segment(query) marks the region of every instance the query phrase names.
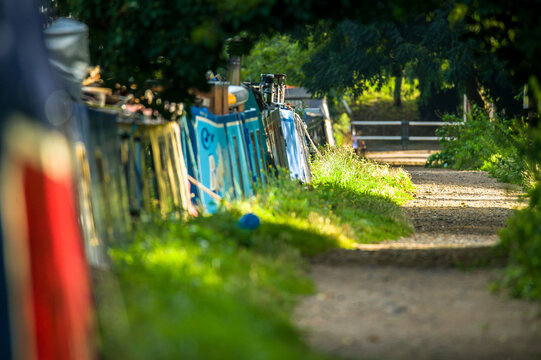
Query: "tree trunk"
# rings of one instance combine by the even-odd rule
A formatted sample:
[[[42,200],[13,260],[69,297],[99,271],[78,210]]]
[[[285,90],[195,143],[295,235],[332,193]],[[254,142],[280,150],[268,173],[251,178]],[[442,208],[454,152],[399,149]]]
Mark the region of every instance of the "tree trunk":
[[[397,107],[401,107],[401,90],[402,80],[402,76],[396,76],[395,79],[394,91],[393,98],[393,105]]]
[[[465,86],[465,91],[469,101],[473,106],[473,104],[477,105],[481,110],[485,109],[485,103],[479,92],[478,84],[474,77],[470,76],[466,80],[464,84]]]

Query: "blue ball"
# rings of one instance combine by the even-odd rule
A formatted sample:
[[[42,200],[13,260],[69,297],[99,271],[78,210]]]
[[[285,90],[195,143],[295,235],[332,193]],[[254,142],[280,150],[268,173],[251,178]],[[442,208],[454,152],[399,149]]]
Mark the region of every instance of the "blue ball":
[[[238,227],[242,229],[253,230],[257,229],[260,225],[260,221],[259,217],[254,214],[250,213],[243,215],[239,220],[237,224]]]

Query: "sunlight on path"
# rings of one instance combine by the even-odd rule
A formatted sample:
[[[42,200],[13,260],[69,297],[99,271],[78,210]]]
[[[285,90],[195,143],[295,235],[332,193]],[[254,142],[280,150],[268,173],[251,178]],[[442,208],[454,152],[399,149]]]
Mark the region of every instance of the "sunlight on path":
[[[415,199],[406,204],[406,210],[416,230],[414,236],[374,245],[359,245],[357,250],[337,250],[314,259],[311,272],[318,289],[318,294],[306,299],[296,312],[297,323],[307,331],[307,339],[312,346],[336,355],[357,358],[402,359],[530,359],[541,356],[541,319],[538,304],[530,302],[511,300],[504,295],[495,295],[489,292],[489,285],[501,275],[501,268],[493,267],[464,271],[452,266],[457,263],[474,263],[478,259],[490,257],[492,245],[497,241],[497,233],[514,207],[518,206],[519,192],[488,178],[481,172],[466,172],[412,167],[407,169],[418,189]]]
[[[387,163],[393,165],[412,165],[421,166],[425,164],[428,157],[432,154],[436,152],[436,150],[402,150],[400,151],[370,151],[366,153],[366,157],[370,159],[375,161]]]
[[[497,240],[497,233],[498,229],[505,226],[505,221],[513,209],[521,205],[518,201],[521,192],[507,184],[499,183],[494,179],[488,178],[483,172],[475,171],[454,171],[439,169],[429,169],[412,167],[408,169],[418,190],[414,199],[405,205],[406,211],[415,228],[415,234],[409,238],[401,239],[397,243],[462,244],[466,246],[471,245],[493,245]]]

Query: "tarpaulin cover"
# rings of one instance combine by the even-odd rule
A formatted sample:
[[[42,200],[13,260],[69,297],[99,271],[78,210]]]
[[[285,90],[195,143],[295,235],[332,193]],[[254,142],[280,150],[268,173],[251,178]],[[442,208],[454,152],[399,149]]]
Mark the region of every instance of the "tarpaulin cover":
[[[273,163],[274,166],[288,170],[289,169],[289,165],[286,152],[286,145],[283,133],[282,124],[280,113],[280,109],[276,108],[271,110],[264,110],[262,113],[262,117],[265,128],[265,132],[267,137],[267,145],[270,152]]]
[[[304,141],[305,134],[300,127],[305,125],[301,124],[298,124],[294,112],[288,109],[280,109],[280,114],[282,127],[282,131],[286,145],[287,160],[291,178],[300,180],[304,182],[310,182],[310,171],[307,166],[308,162],[308,155]]]
[[[67,116],[58,105],[71,105],[55,102],[62,90],[52,73],[43,43],[42,30],[38,9],[33,1],[3,0],[0,6],[0,82],[5,90],[0,98],[0,334],[0,359],[93,359],[92,302],[82,241],[78,226],[69,152],[65,137],[51,128],[65,124]],[[65,111],[72,106],[64,106]]]

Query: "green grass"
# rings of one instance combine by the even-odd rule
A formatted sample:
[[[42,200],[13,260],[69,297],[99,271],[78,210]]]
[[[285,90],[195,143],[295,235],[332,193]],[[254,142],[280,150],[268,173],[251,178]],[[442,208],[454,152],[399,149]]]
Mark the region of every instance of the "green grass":
[[[354,117],[363,120],[396,121],[407,119],[411,121],[419,119],[418,106],[418,100],[420,93],[418,89],[418,82],[417,80],[412,84],[404,79],[401,90],[402,107],[397,107],[393,105],[393,100],[394,78],[391,78],[379,89],[373,86],[354,99],[349,99]]]
[[[283,177],[272,179],[269,187],[252,198],[235,204],[235,208],[244,213],[251,212],[259,216],[266,230],[263,236],[276,237],[300,250],[302,254],[311,255],[335,247],[353,248],[356,243],[373,243],[406,235],[412,231],[411,225],[406,218],[400,205],[411,198],[413,187],[408,175],[405,171],[376,163],[357,156],[348,147],[336,148],[329,147],[323,150],[323,159],[316,158],[311,165],[313,174],[312,185],[302,185]],[[310,236],[302,236],[302,232],[307,232]],[[287,231],[279,227],[287,227]]]
[[[417,80],[412,84],[404,79],[401,91],[402,107],[397,107],[393,105],[393,96],[394,78],[390,78],[380,89],[374,86],[370,87],[357,97],[350,93],[344,97],[349,105],[352,112],[352,120],[359,121],[400,121],[405,120],[414,121],[419,119],[418,101],[420,94]],[[336,103],[337,110],[342,115],[334,117],[333,128],[338,145],[352,145],[353,141],[352,135],[349,129],[350,117],[345,113],[345,109],[342,104]]]
[[[113,319],[120,316],[119,309],[99,308],[103,338],[102,345],[104,357],[108,359],[126,358],[135,359],[312,359],[321,358],[310,351],[301,340],[299,331],[291,324],[290,315],[298,295],[310,294],[314,287],[306,276],[299,253],[288,247],[260,244],[247,247],[237,240],[245,235],[231,220],[222,214],[203,220],[196,220],[187,224],[182,222],[168,222],[164,224],[146,224],[138,233],[136,240],[130,246],[114,248],[111,252],[119,282],[127,323],[124,327],[117,325]],[[101,298],[110,298],[113,294],[105,293]]]
[[[406,119],[410,121],[415,121],[419,119],[418,105],[416,99],[403,99],[401,108],[394,106],[392,99],[380,99],[376,98],[372,99],[366,99],[361,98],[356,101],[352,108],[355,118],[365,121],[371,120],[376,121],[401,121]]]
[[[305,256],[320,253],[334,247],[352,248],[356,242],[375,242],[408,234],[412,230],[399,205],[409,198],[413,188],[406,173],[364,160],[345,149],[324,149],[323,158],[313,161],[313,185],[304,185],[284,177],[269,178],[269,184],[253,198],[231,204],[214,215],[185,221],[141,224],[134,243],[113,248],[111,254],[122,298],[115,296],[115,286],[103,286],[104,281],[97,281],[97,297],[104,358],[157,359],[321,359],[325,356],[312,352],[302,341],[301,334],[291,321],[292,310],[301,295],[311,294],[315,288],[306,274]],[[261,226],[254,231],[242,230],[236,224],[241,215],[251,211],[261,218]]]

